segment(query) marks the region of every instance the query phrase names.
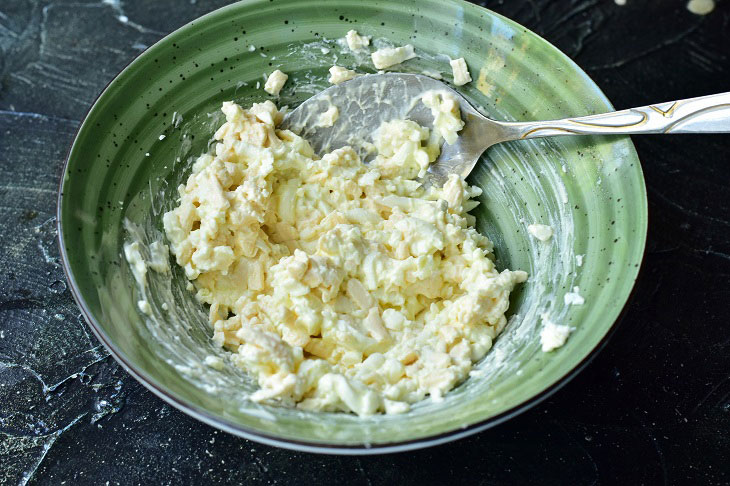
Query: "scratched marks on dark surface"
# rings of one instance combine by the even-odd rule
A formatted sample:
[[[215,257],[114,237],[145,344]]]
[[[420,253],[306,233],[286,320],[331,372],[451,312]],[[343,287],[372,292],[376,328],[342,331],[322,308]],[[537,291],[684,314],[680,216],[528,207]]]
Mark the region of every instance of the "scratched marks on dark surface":
[[[63,157],[81,118],[97,94],[131,58],[167,32],[227,2],[169,0],[147,1],[7,0],[0,3],[0,465],[0,484],[144,484],[215,483],[287,484],[306,480],[308,484],[486,484],[545,483],[598,484],[729,483],[727,459],[730,455],[730,265],[729,136],[635,137],[643,164],[650,199],[650,234],[644,268],[627,315],[608,346],[585,371],[544,404],[494,429],[456,443],[400,455],[356,458],[317,456],[274,449],[220,433],[167,406],[126,374],[107,354],[82,321],[64,281],[55,243],[55,193]],[[582,65],[618,108],[725,91],[730,77],[730,3],[722,2],[705,18],[687,13],[683,0],[628,1],[622,8],[610,0],[495,0],[481,3],[541,34]]]

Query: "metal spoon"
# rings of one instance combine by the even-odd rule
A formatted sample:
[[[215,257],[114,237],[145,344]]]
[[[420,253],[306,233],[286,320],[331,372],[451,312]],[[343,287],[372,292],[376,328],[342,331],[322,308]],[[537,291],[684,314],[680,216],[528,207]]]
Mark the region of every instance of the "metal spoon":
[[[482,153],[492,145],[507,141],[562,135],[588,135],[715,133],[730,132],[730,93],[725,93],[663,103],[614,112],[559,120],[528,122],[500,122],[485,117],[474,108],[458,93],[440,81],[420,74],[386,73],[363,75],[327,89],[308,99],[285,117],[281,128],[289,128],[308,139],[316,153],[320,154],[350,144],[366,162],[372,155],[366,147],[372,135],[382,122],[400,118],[410,119],[424,126],[431,126],[433,119],[429,109],[420,102],[420,96],[427,90],[445,90],[453,94],[458,100],[465,125],[454,145],[443,144],[440,156],[430,167],[426,183],[442,186],[449,174],[455,173],[465,177],[470,173]],[[339,117],[332,126],[317,126],[318,116],[333,105],[339,109]]]

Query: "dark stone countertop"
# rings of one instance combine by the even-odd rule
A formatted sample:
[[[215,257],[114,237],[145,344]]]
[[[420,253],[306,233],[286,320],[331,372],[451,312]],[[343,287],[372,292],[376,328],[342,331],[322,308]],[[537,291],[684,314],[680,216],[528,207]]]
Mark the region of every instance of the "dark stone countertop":
[[[646,175],[650,212],[649,244],[634,299],[609,345],[579,376],[545,402],[503,425],[463,440],[417,452],[360,458],[310,455],[271,448],[217,431],[164,404],[122,370],[90,333],[68,291],[58,259],[55,228],[56,186],[66,151],[83,114],[107,82],[138,53],[178,26],[226,3],[221,0],[87,0],[1,0],[0,5],[0,484],[208,484],[222,482],[260,484],[533,484],[730,484],[730,162],[730,135],[634,138]],[[493,0],[486,6],[529,27],[559,47],[588,72],[618,108],[726,91],[730,88],[730,2],[724,0],[705,18],[687,12],[684,0],[629,0],[625,7],[608,0]]]

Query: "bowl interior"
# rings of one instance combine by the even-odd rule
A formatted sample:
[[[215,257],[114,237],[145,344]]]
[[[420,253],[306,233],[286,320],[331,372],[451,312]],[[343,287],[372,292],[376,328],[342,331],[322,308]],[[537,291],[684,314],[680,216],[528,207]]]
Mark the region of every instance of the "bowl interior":
[[[478,228],[495,243],[498,267],[527,270],[531,279],[513,294],[508,327],[471,377],[437,404],[426,399],[405,415],[362,418],[344,414],[314,413],[254,404],[244,398],[255,386],[243,373],[229,366],[220,372],[201,364],[205,356],[225,354],[211,343],[205,312],[185,289],[183,274],[176,268],[171,279],[149,272],[150,318],[138,311],[139,290],[122,255],[122,244],[133,237],[147,243],[161,238],[161,214],[175,204],[176,186],[187,179],[193,159],[206,150],[213,131],[222,119],[216,114],[222,101],[232,99],[244,105],[270,98],[262,89],[265,75],[277,67],[291,76],[277,104],[294,105],[327,86],[327,70],[333,63],[372,73],[369,57],[354,55],[336,41],[352,28],[373,37],[376,46],[412,43],[420,56],[396,68],[401,71],[438,73],[451,80],[448,58],[465,57],[475,81],[458,89],[487,115],[504,120],[537,120],[610,111],[611,106],[593,82],[577,66],[547,42],[518,25],[484,9],[456,0],[414,0],[402,1],[342,0],[335,4],[322,0],[261,0],[231,5],[190,23],[147,50],[111,83],[88,114],[71,150],[63,178],[59,208],[61,244],[74,293],[98,336],[121,362],[154,391],[193,415],[232,432],[290,447],[385,447],[409,441],[410,447],[497,422],[553,387],[584,361],[606,336],[629,296],[643,254],[647,221],[645,189],[639,161],[629,138],[569,137],[509,143],[490,148],[469,179],[485,190],[476,211]],[[542,353],[539,342],[540,315],[546,313],[557,323],[576,328],[565,345],[553,353]],[[556,233],[547,244],[528,236],[526,226],[531,223],[550,224]],[[578,286],[586,305],[565,306],[563,295]],[[167,313],[160,307],[164,300],[176,303]]]

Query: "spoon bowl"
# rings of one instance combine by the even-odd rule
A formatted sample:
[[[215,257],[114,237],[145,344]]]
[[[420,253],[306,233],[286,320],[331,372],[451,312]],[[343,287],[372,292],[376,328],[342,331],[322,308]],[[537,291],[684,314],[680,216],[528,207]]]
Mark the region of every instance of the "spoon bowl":
[[[489,131],[485,123],[492,122],[478,112],[463,96],[442,82],[424,75],[404,73],[384,73],[363,75],[326,89],[308,99],[286,115],[280,127],[291,130],[308,139],[316,154],[320,155],[346,145],[352,146],[361,158],[367,162],[372,158],[366,144],[372,141],[370,137],[383,122],[395,119],[409,119],[422,126],[431,127],[434,122],[430,109],[420,102],[423,93],[432,90],[445,91],[453,95],[458,102],[465,125],[455,143],[451,145],[444,143],[438,158],[430,167],[425,179],[433,184],[442,185],[450,174],[455,173],[465,178],[469,174],[484,150],[485,137]],[[339,112],[339,116],[332,126],[323,126],[317,123],[317,117],[335,105]]]

